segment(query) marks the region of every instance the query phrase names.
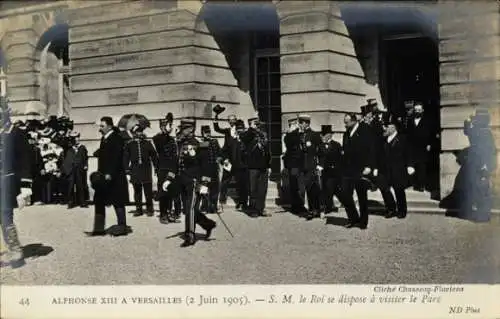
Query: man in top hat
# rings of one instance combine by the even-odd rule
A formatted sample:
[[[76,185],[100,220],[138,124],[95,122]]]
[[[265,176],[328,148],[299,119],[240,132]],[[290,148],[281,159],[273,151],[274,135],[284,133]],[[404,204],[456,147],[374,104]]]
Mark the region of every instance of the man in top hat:
[[[216,223],[201,212],[200,207],[201,196],[208,196],[208,187],[211,180],[209,173],[204,167],[200,153],[200,144],[194,136],[196,121],[186,119],[181,121],[178,139],[179,153],[179,165],[177,175],[173,172],[167,172],[167,179],[161,187],[166,191],[174,180],[177,181],[183,204],[183,208],[185,217],[185,234],[184,241],[181,247],[185,247],[194,245],[196,241],[195,232],[195,224],[200,225],[206,232],[206,240],[210,237],[212,230],[216,227]]]
[[[125,207],[128,196],[128,186],[125,168],[123,164],[124,152],[124,142],[113,125],[113,121],[111,117],[106,116],[101,118],[99,128],[102,138],[99,146],[97,171],[99,176],[101,176],[99,184],[105,186],[96,188],[95,189],[94,201],[95,209],[94,227],[92,232],[87,235],[92,236],[100,236],[105,235],[105,218],[106,206],[113,205],[116,213],[118,224],[113,229],[110,235],[117,236],[121,236],[126,235],[130,232],[126,222],[126,216]]]
[[[345,116],[344,121],[346,127],[346,131],[343,136],[343,175],[342,188],[346,196],[346,200],[353,201],[353,192],[356,191],[359,202],[360,215],[359,216],[357,210],[347,211],[349,222],[344,226],[347,228],[358,227],[362,229],[366,229],[368,224],[368,198],[367,193],[370,183],[368,179],[372,172],[376,164],[375,152],[372,134],[369,129],[358,121],[357,115],[352,113]]]
[[[261,129],[261,124],[258,118],[256,117],[248,120],[249,126],[248,130],[242,135],[241,139],[245,146],[245,155],[248,159],[247,164],[249,175],[249,212],[251,217],[264,216],[272,216],[267,212],[265,210],[265,203],[267,192],[269,175],[271,167],[271,157],[268,138],[265,133]]]
[[[142,198],[142,192],[144,191],[146,202],[146,214],[150,217],[154,216],[152,179],[152,167],[154,167],[156,172],[158,168],[158,155],[153,145],[146,137],[139,125],[135,125],[132,129],[133,138],[127,142],[124,149],[123,164],[133,186],[134,192],[134,199],[136,207],[135,217],[143,215]]]
[[[63,163],[62,172],[67,181],[68,188],[67,195],[68,208],[70,209],[76,206],[87,207],[86,198],[86,194],[88,191],[87,181],[88,161],[88,152],[85,146],[80,143],[80,133],[72,132],[71,134],[70,147],[66,153]]]
[[[421,192],[425,190],[427,182],[427,166],[429,159],[429,155],[431,151],[432,137],[432,133],[430,124],[428,120],[424,115],[424,111],[422,103],[416,101],[414,108],[413,117],[409,120],[407,130],[407,135],[412,148],[412,154],[415,166],[415,173],[413,183],[414,189]]]
[[[319,133],[312,130],[310,126],[310,116],[306,114],[299,115],[299,125],[301,129],[300,141],[300,145],[302,153],[301,181],[306,192],[308,200],[308,212],[305,217],[309,220],[320,216],[321,212],[321,200],[320,193],[321,185],[318,177],[321,176],[321,167],[319,161],[319,157],[322,143],[321,138]]]
[[[23,208],[23,205],[27,204],[32,193],[31,159],[30,147],[26,133],[14,126],[10,119],[10,110],[8,106],[6,98],[2,96],[0,100],[0,191],[1,219],[2,233],[4,241],[7,245],[9,251],[5,256],[7,260],[2,261],[14,268],[20,267],[25,264],[22,249],[14,222],[14,208]]]
[[[160,132],[153,137],[153,142],[158,155],[158,169],[157,173],[158,181],[158,197],[160,212],[160,223],[167,224],[170,222],[175,222],[179,219],[181,212],[181,205],[179,192],[178,192],[175,179],[178,169],[178,164],[179,160],[177,143],[175,137],[171,136],[173,129],[173,113],[168,113],[165,118],[160,120]],[[171,174],[172,183],[167,190],[163,190],[162,186],[167,178],[167,174]],[[175,212],[172,212],[172,208],[175,203]]]
[[[204,124],[201,128],[201,132],[202,138],[200,144],[200,155],[204,168],[211,180],[208,185],[209,191],[207,213],[217,213],[217,202],[219,194],[219,187],[220,183],[219,178],[219,164],[222,155],[220,146],[217,140],[211,137],[211,131],[210,126]]]
[[[286,147],[284,158],[284,166],[288,174],[288,188],[291,208],[291,212],[295,214],[299,214],[305,211],[303,198],[305,198],[305,189],[298,187],[302,185],[299,180],[302,169],[303,155],[301,148],[301,134],[297,116],[288,120],[289,129],[284,138],[285,149]]]
[[[409,184],[409,176],[415,172],[412,161],[411,151],[404,135],[399,134],[398,129],[398,124],[392,115],[388,114],[384,118],[384,141],[382,159],[378,168],[374,170],[374,175],[378,177],[380,188],[384,197],[384,201],[387,209],[386,218],[390,218],[396,216],[400,218],[406,217],[407,211],[407,203],[405,190]],[[390,190],[391,186],[394,190],[395,200]]]
[[[334,206],[333,195],[342,200],[343,200],[341,193],[340,195],[341,187],[341,178],[342,146],[333,139],[332,125],[321,125],[321,132],[322,142],[320,157],[320,166],[322,169],[321,176],[323,201],[325,209],[324,213],[327,214],[339,210]]]

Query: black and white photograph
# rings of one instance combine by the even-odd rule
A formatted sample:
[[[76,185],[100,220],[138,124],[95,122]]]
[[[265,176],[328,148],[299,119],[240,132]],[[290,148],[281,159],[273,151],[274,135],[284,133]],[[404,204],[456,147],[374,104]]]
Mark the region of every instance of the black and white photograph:
[[[500,285],[500,1],[312,1],[113,0],[61,1],[0,1],[0,111],[1,277],[1,286],[93,286],[260,285],[440,285],[452,291],[456,285]]]

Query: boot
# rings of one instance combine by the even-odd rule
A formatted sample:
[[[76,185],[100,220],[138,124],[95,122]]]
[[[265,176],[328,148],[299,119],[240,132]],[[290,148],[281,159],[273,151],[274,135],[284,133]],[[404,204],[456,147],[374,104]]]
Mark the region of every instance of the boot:
[[[19,241],[17,231],[14,225],[12,225],[7,227],[6,232],[7,232],[6,237],[7,245],[9,250],[9,254],[10,266],[13,268],[18,268],[25,265],[25,262],[21,245]]]
[[[188,247],[194,245],[196,241],[195,234],[190,232],[186,232],[184,241],[181,245],[181,247]]]

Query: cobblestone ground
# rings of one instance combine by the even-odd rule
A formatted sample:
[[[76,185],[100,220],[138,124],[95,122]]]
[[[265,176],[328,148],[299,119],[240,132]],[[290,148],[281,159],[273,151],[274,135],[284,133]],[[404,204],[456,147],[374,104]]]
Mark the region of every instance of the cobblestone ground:
[[[345,214],[341,212],[326,220],[307,221],[287,213],[278,213],[269,218],[251,219],[242,213],[228,210],[222,215],[236,237],[232,239],[215,215],[210,216],[219,222],[211,241],[198,241],[194,247],[180,248],[181,238],[172,236],[183,230],[183,224],[161,225],[156,217],[133,217],[127,213],[128,222],[133,228],[133,233],[126,237],[109,237],[87,238],[82,232],[91,230],[94,208],[68,210],[61,206],[34,206],[16,214],[16,220],[27,257],[27,265],[19,269],[1,268],[2,284],[39,285],[88,284],[104,285],[109,284],[253,284],[418,283],[500,283],[500,216],[496,215],[489,224],[481,224],[429,214],[411,214],[404,220],[393,219],[387,220],[379,216],[372,216],[368,230],[348,229],[335,225]],[[115,221],[114,211],[108,210],[107,223],[111,226]]]

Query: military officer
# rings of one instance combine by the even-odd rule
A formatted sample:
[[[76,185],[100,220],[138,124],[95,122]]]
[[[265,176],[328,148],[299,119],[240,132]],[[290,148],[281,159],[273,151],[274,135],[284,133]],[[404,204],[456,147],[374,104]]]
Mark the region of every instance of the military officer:
[[[303,159],[303,154],[300,145],[300,129],[298,123],[298,118],[295,117],[288,120],[289,129],[284,138],[284,141],[286,149],[284,157],[284,166],[288,174],[288,188],[291,208],[291,212],[295,214],[299,214],[305,211],[304,204],[305,194],[305,190],[299,187],[301,184],[299,180]]]
[[[306,114],[299,115],[299,126],[301,127],[300,144],[302,152],[301,180],[304,186],[308,200],[308,211],[306,218],[309,220],[315,217],[319,217],[321,212],[320,191],[321,186],[320,179],[319,155],[322,142],[320,135],[318,132],[312,130],[310,126],[310,115]]]
[[[14,268],[18,268],[25,264],[22,248],[19,240],[16,227],[14,223],[14,208],[21,208],[29,202],[29,198],[32,194],[32,186],[30,146],[27,134],[19,129],[18,127],[14,127],[10,119],[9,110],[6,99],[3,95],[0,99],[0,190],[1,222],[3,238],[7,245],[9,250],[7,255],[9,260],[4,262]]]
[[[161,186],[166,191],[173,181],[177,180],[182,201],[185,218],[185,239],[181,246],[184,247],[194,245],[196,241],[195,232],[195,224],[200,225],[206,232],[206,239],[208,239],[216,225],[216,223],[201,213],[199,202],[201,197],[208,195],[208,186],[211,181],[210,173],[203,164],[200,154],[200,144],[194,135],[195,129],[195,120],[181,120],[178,139],[179,153],[179,165],[177,175],[170,171],[167,174],[166,182]]]
[[[204,124],[201,128],[202,140],[200,143],[200,157],[202,158],[202,162],[206,165],[207,175],[211,178],[211,182],[209,184],[208,204],[207,211],[209,213],[217,213],[217,203],[219,192],[219,163],[221,160],[221,149],[219,144],[216,139],[211,137],[211,131],[210,126]]]
[[[142,191],[144,190],[146,201],[146,212],[149,217],[154,216],[152,182],[152,167],[153,165],[156,171],[158,167],[158,156],[155,149],[150,141],[147,140],[142,128],[137,125],[132,129],[133,138],[126,143],[125,147],[123,160],[127,175],[130,175],[130,182],[132,183],[134,190],[134,199],[136,206],[136,211],[133,216],[139,216],[143,215],[142,204]]]
[[[175,177],[177,173],[179,160],[177,143],[175,137],[171,136],[173,129],[173,117],[172,113],[168,113],[165,118],[160,120],[160,128],[161,132],[157,134],[153,137],[153,142],[158,154],[159,162],[157,175],[158,177],[158,197],[160,209],[160,222],[163,224],[167,224],[170,222],[176,222],[180,216],[181,212],[181,207],[179,199],[179,195],[175,181]],[[169,173],[172,180],[171,184],[167,190],[163,190],[162,186],[166,180]],[[173,214],[172,209],[175,203],[175,211]]]

